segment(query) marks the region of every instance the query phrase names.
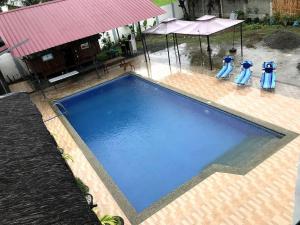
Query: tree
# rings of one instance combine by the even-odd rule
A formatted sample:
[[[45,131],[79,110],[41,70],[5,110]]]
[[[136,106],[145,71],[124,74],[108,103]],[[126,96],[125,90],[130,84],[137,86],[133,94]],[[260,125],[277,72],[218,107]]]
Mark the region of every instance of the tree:
[[[8,0],[0,0],[0,6],[2,6],[6,5]]]
[[[28,6],[40,3],[40,0],[22,0],[22,2],[24,6]]]
[[[217,5],[218,9],[219,17],[223,17],[222,16],[221,1],[223,0],[209,0],[207,4],[208,14],[211,15],[213,10],[215,9],[215,5]]]
[[[209,0],[207,4],[207,6],[208,14],[211,15],[213,10],[214,10],[214,0]]]
[[[49,1],[53,1],[51,0],[20,0],[24,6],[28,6],[40,3],[46,2]],[[0,0],[0,6],[2,6],[6,5],[9,1],[10,0]]]
[[[192,20],[195,20],[195,12],[196,4],[197,0],[189,0],[188,3],[188,7],[190,16]]]
[[[51,1],[53,0],[22,0],[22,2],[24,6],[28,6],[37,4],[46,2]]]
[[[184,17],[187,21],[189,19],[189,15],[187,11],[187,9],[185,5],[185,0],[179,0],[179,7],[181,7],[183,11]]]

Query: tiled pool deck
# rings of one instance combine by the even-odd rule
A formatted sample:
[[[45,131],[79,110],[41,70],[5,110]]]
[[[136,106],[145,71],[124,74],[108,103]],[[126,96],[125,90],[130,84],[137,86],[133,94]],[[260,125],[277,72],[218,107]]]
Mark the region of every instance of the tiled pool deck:
[[[212,175],[147,219],[141,224],[146,225],[161,225],[180,224],[184,225],[209,224],[232,224],[236,225],[251,224],[276,224],[281,225],[292,224],[294,204],[295,187],[297,174],[297,167],[300,151],[300,138],[299,136],[244,176],[217,172]],[[159,81],[192,94],[209,100],[295,132],[300,134],[300,102],[297,89],[292,87],[292,91],[287,87],[281,94],[264,92],[254,87],[238,88],[231,82],[227,81],[220,82],[213,77],[195,72],[185,71],[174,68],[171,74],[169,67],[164,64],[152,63],[152,75],[148,73],[141,57],[135,64],[137,73]],[[126,217],[87,160],[60,120],[56,118],[46,123],[49,130],[54,136],[59,146],[72,156],[73,161],[68,161],[75,175],[79,177],[90,187],[90,192],[94,195],[97,205],[96,212],[100,215],[108,214],[115,215],[120,215],[126,220],[126,224],[130,224]],[[56,99],[105,81],[121,74],[123,70],[116,68],[99,80],[94,72],[58,85],[56,89],[52,88],[47,91],[47,98]],[[40,93],[34,93],[31,98],[38,106],[45,120],[55,115],[47,100],[44,100]],[[278,90],[282,89],[279,83]]]

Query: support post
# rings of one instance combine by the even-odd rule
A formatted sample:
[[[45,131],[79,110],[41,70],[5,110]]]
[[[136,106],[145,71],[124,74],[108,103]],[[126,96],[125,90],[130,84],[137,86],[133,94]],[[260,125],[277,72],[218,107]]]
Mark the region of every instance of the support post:
[[[240,34],[241,48],[241,55],[243,59],[243,25],[241,22],[240,27]]]
[[[201,55],[200,56],[200,66],[201,64],[204,65],[204,60],[203,56],[204,58],[203,54],[202,45],[201,37],[199,34],[199,39],[200,51]]]
[[[98,63],[96,55],[94,59],[94,64],[96,72],[97,77],[100,78],[100,76],[98,68]]]
[[[173,39],[173,43],[175,54],[176,56],[176,47],[175,38],[175,34],[173,33],[172,35]]]
[[[46,98],[47,100],[47,96],[45,94],[41,83],[43,82],[41,81],[36,73],[37,72],[33,72],[33,75],[36,80],[37,84],[36,82],[36,86],[39,92],[40,91],[41,92],[45,100]]]
[[[147,63],[148,62],[147,57],[145,44],[144,39],[144,35],[142,35],[141,38],[142,43],[143,47],[143,50],[145,58],[145,62]]]
[[[11,93],[10,92],[10,90],[8,84],[6,82],[1,70],[0,69],[0,96],[2,91],[1,90],[2,88],[4,93],[5,94]]]
[[[142,32],[140,22],[138,22],[138,28],[140,35],[141,36],[142,36]]]
[[[148,56],[149,61],[150,61],[150,57],[147,45],[146,38],[146,34],[144,37],[144,42],[147,56]]]
[[[170,59],[169,46],[168,39],[168,35],[166,35],[166,45],[167,49],[168,55],[169,66],[171,64]]]
[[[211,52],[210,43],[210,39],[208,35],[207,38],[207,42],[208,46],[207,49],[209,57],[210,69],[211,71],[212,69],[212,61]]]
[[[175,34],[175,39],[177,50],[179,62],[181,65],[181,61],[180,54],[178,44],[177,34]]]
[[[202,44],[201,37],[199,34],[199,41],[201,56],[203,53],[202,48]]]
[[[118,36],[118,41],[120,41],[120,37],[118,28],[116,28],[117,38]]]

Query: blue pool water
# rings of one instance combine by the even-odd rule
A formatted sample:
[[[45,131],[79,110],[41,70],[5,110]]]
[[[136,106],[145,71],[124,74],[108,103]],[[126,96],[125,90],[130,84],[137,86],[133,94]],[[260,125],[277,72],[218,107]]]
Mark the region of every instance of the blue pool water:
[[[134,208],[139,213],[161,198],[172,192],[198,174],[205,168],[211,164],[228,151],[250,138],[259,138],[270,139],[277,138],[273,132],[195,100],[159,86],[133,75],[127,75],[91,89],[60,100],[68,112],[66,117],[93,153]]]

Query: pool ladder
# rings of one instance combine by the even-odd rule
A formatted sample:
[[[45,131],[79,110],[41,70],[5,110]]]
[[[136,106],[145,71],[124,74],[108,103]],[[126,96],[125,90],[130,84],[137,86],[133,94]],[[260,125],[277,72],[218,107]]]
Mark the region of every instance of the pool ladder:
[[[59,111],[58,110],[58,114],[52,117],[45,120],[44,119],[44,123],[47,122],[48,122],[58,117],[63,115],[67,115],[69,114],[67,110],[64,106],[64,105],[59,102],[54,102],[53,104],[54,108],[56,106]]]

